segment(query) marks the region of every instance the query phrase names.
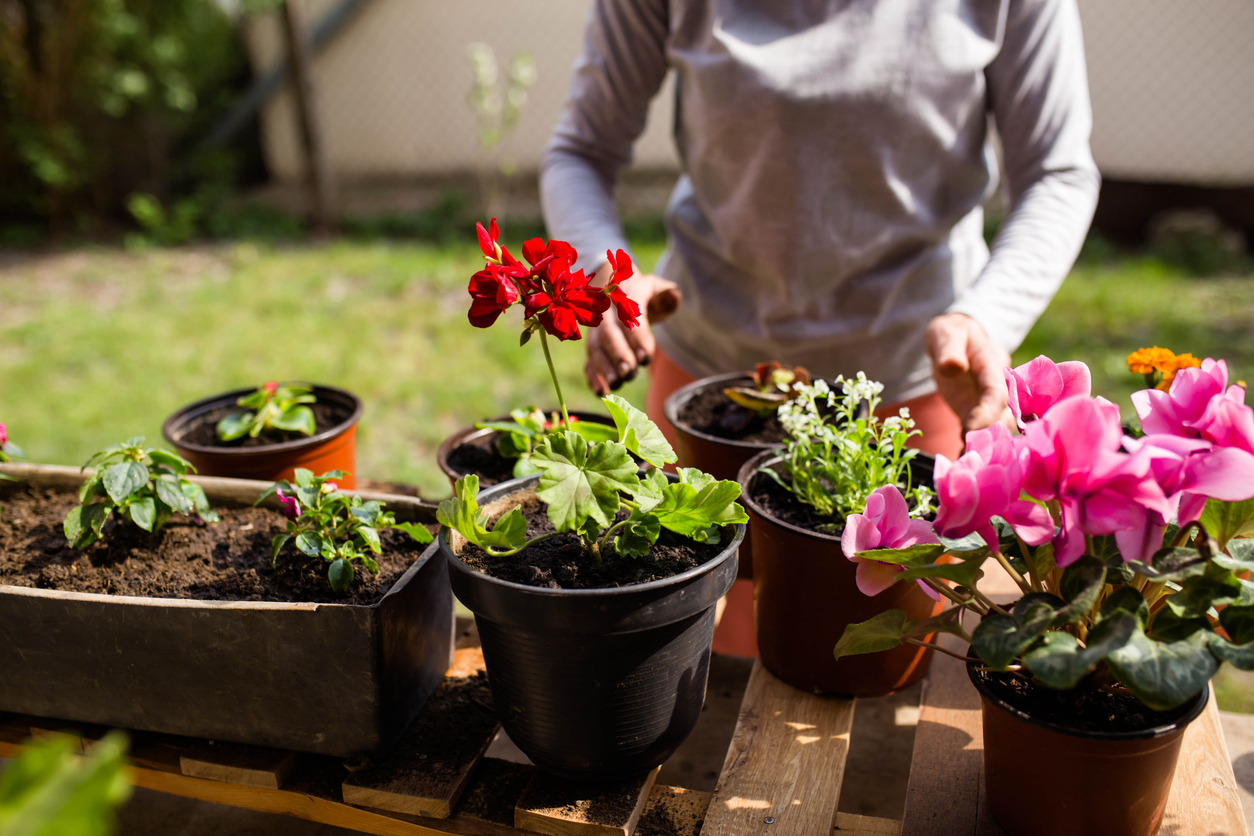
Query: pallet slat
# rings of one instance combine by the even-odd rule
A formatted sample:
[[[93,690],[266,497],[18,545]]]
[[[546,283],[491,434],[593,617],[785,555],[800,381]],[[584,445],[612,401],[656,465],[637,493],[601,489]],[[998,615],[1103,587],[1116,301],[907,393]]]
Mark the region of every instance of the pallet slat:
[[[300,753],[263,747],[229,743],[218,743],[211,741],[199,741],[185,753],[179,756],[180,771],[185,775],[251,786],[277,789],[281,787],[299,761]]]
[[[855,700],[818,696],[795,689],[771,675],[758,661],[754,663],[735,733],[702,830],[702,836],[747,836],[754,833],[775,836],[808,836],[830,832],[834,824],[854,713]]]
[[[538,772],[518,803],[515,812],[514,827],[552,836],[631,836],[642,814],[659,771],[658,766],[643,777],[612,784],[580,784]]]

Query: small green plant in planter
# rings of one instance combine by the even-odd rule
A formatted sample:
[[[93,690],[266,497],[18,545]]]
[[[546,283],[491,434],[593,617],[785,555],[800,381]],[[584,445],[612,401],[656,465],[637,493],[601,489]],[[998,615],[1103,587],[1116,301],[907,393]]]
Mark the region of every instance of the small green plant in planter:
[[[441,503],[437,519],[495,557],[512,555],[559,534],[575,533],[586,552],[600,563],[609,548],[624,558],[647,554],[663,528],[701,543],[719,543],[721,526],[748,521],[737,501],[741,487],[734,481],[720,481],[693,469],[680,469],[678,482],[669,482],[661,471],[652,469],[642,478],[632,454],[658,469],[677,460],[674,452],[654,422],[618,395],[602,399],[615,423],[614,438],[595,442],[570,429],[549,432],[538,438],[528,463],[541,473],[537,493],[556,531],[528,540],[521,508],[513,508],[488,529],[477,502],[478,478],[472,475],[456,480],[454,497]],[[488,265],[471,279],[470,323],[486,329],[512,304],[522,301],[526,314],[520,345],[537,333],[554,383],[563,425],[572,427],[547,343],[550,335],[562,341],[581,339],[580,325],[595,327],[613,305],[621,322],[630,330],[638,324],[639,308],[619,287],[633,272],[626,252],[606,253],[615,270],[605,288],[592,288],[582,270],[571,272],[577,255],[567,242],[534,239],[523,245],[524,256],[532,267],[526,269],[498,244],[499,231],[494,219],[488,230],[478,224],[479,241]]]
[[[864,507],[869,496],[878,489],[892,484],[904,489],[912,517],[926,517],[933,509],[931,490],[923,484],[908,486],[909,463],[919,452],[905,445],[909,439],[920,434],[905,408],[899,415],[880,420],[874,413],[884,386],[859,371],[855,380],[835,379],[843,390],[837,394],[824,380],[794,386],[795,395],[778,408],[778,417],[790,435],[784,449],[780,470],[765,467],[761,471],[794,495],[797,500],[813,509],[820,516],[833,519],[816,530],[827,533],[840,532],[848,515]],[[869,403],[868,416],[858,418],[862,401]],[[825,415],[820,408],[821,403],[831,410]]]
[[[224,442],[230,442],[246,436],[256,438],[263,430],[270,429],[300,433],[310,437],[317,431],[314,413],[308,405],[317,402],[311,388],[269,381],[253,392],[238,399],[237,405],[251,411],[232,412],[221,419],[216,426],[217,437]]]
[[[80,504],[71,510],[64,522],[64,533],[73,548],[85,548],[103,536],[105,524],[112,516],[127,520],[145,531],[156,532],[176,513],[195,515],[205,522],[217,522],[219,518],[210,506],[202,488],[185,477],[196,468],[173,452],[145,447],[143,437],[134,437],[120,444],[113,445],[93,455],[83,468],[94,468],[93,475],[79,487]]]
[[[760,418],[774,413],[784,404],[800,395],[804,387],[811,383],[810,373],[803,367],[788,368],[777,362],[759,363],[750,377],[753,383],[752,387],[727,387],[723,393],[735,403],[747,409]]]
[[[515,478],[540,473],[540,468],[531,461],[532,454],[538,445],[548,436],[570,430],[574,431],[590,442],[610,441],[618,436],[615,427],[590,421],[581,421],[575,416],[571,416],[569,425],[559,413],[546,414],[541,410],[533,406],[511,410],[510,414],[512,421],[491,421],[477,422],[474,426],[478,429],[493,429],[498,433],[497,450],[502,457],[516,460],[512,474]]]
[[[286,532],[276,535],[272,541],[272,566],[285,545],[292,540],[298,550],[309,557],[320,558],[328,562],[328,580],[333,590],[340,593],[348,589],[354,578],[354,564],[358,562],[374,575],[380,569],[372,554],[382,553],[379,530],[394,528],[404,531],[421,544],[431,543],[433,537],[426,528],[414,523],[396,522],[393,514],[384,510],[384,503],[346,494],[340,491],[335,480],[345,477],[343,471],[332,471],[319,476],[304,468],[296,468],[295,484],[285,481],[274,484],[263,493],[256,505],[273,495],[277,496],[288,520]]]
[[[24,457],[23,451],[18,447],[8,441],[6,426],[0,422],[0,463],[5,462],[10,462],[13,458]],[[17,481],[13,477],[0,473],[0,481]]]

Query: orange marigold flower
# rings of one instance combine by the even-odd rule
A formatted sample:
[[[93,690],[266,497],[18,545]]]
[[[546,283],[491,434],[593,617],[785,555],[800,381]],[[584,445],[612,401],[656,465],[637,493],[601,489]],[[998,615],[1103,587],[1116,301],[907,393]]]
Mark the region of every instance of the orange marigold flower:
[[[1154,346],[1147,348],[1141,348],[1129,355],[1126,362],[1130,371],[1135,374],[1149,375],[1157,371],[1164,372],[1168,369],[1175,369],[1174,363],[1176,356],[1171,350]]]

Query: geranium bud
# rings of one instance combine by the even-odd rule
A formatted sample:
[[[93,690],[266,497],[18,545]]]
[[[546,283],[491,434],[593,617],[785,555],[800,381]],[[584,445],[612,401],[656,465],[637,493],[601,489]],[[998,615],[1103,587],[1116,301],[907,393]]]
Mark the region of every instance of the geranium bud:
[[[276,495],[281,503],[283,512],[286,518],[293,521],[301,516],[301,511],[298,502],[295,497],[286,495],[281,488],[276,491]]]

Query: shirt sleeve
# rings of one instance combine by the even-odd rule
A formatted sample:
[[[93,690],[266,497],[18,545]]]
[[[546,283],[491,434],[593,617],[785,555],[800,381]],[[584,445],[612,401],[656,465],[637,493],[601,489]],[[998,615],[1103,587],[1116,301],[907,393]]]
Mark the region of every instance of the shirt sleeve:
[[[1101,181],[1089,147],[1092,119],[1080,22],[1075,0],[1010,0],[1002,49],[986,71],[989,100],[1003,146],[1010,210],[992,245],[990,258],[974,285],[948,309],[974,317],[996,343],[1010,352],[1017,348],[1054,296],[1075,260],[1093,216]]]
[[[617,175],[632,159],[632,145],[644,130],[650,101],[662,85],[667,71],[666,42],[668,27],[668,0],[595,0],[586,22],[584,50],[575,64],[565,108],[548,145],[540,169],[540,187],[543,213],[550,236],[571,243],[579,253],[579,267],[591,272],[605,262],[606,249],[629,249],[615,202]]]

